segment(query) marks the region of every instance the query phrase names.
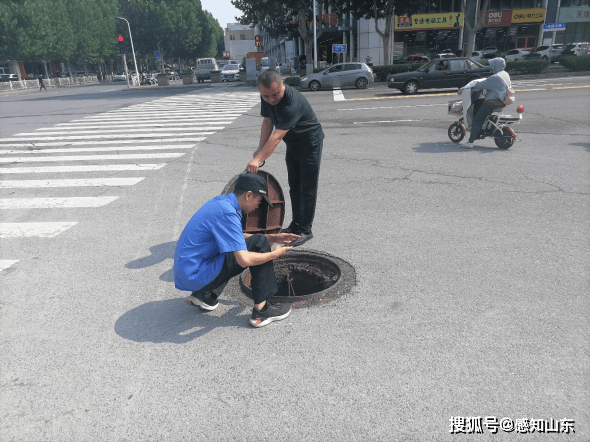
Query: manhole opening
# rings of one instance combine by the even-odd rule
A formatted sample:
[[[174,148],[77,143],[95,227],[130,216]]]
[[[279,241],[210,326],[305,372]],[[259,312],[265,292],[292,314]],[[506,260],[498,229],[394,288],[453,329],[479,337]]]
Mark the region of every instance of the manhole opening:
[[[350,288],[356,284],[356,278],[354,270],[350,264],[342,260],[323,253],[308,251],[299,251],[289,253],[274,261],[275,270],[278,286],[278,293],[270,300],[277,301],[287,301],[296,306],[306,306],[331,301],[350,291]],[[240,284],[244,293],[252,299],[251,282],[251,274],[247,268],[240,277]]]

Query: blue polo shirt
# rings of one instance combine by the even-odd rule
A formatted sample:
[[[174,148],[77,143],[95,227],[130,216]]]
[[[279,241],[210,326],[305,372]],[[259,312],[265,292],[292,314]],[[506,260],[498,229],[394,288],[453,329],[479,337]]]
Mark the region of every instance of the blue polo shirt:
[[[181,234],[177,244],[174,260],[174,267],[175,287],[180,290],[197,291],[213,281],[220,274],[224,261],[225,253],[247,249],[242,229],[242,213],[235,194],[231,193],[213,198],[203,205],[192,217]]]

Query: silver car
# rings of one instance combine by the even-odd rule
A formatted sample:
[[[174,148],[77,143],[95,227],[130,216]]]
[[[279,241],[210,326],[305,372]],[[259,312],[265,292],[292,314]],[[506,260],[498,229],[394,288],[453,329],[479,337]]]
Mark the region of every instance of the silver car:
[[[355,87],[359,89],[364,89],[370,84],[374,82],[374,74],[371,68],[364,63],[341,63],[330,67],[320,72],[303,77],[300,85],[302,89],[308,88],[314,92],[322,88],[330,88]]]
[[[238,81],[239,79],[239,71],[240,65],[238,64],[229,64],[224,66],[221,72],[221,76],[222,82],[228,81]]]

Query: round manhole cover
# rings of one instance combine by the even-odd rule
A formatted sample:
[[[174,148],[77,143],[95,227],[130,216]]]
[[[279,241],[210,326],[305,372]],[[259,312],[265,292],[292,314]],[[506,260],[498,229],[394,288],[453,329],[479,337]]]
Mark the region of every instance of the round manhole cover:
[[[349,292],[356,283],[356,275],[353,267],[345,261],[336,257],[318,251],[302,250],[290,252],[274,261],[275,272],[279,289],[277,295],[271,298],[272,301],[288,301],[295,307],[309,306],[329,302]],[[248,268],[240,275],[240,285],[245,294],[252,299],[251,282],[251,275]]]

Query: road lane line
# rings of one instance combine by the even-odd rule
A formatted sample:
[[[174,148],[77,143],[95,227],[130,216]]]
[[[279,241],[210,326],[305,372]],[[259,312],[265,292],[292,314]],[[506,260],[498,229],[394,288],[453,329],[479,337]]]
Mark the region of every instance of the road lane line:
[[[88,141],[69,141],[25,143],[1,143],[0,147],[18,147],[33,148],[57,146],[75,146],[109,144],[117,143],[119,144],[138,143],[138,140],[133,139],[131,140],[114,140],[102,141],[98,140]],[[195,147],[197,143],[206,139],[206,137],[190,137],[188,138],[173,138],[159,139],[155,138],[149,139],[144,139],[139,142],[144,143],[162,143],[177,142],[181,143],[188,142],[193,142]]]
[[[136,164],[102,165],[82,165],[60,166],[28,167],[0,168],[0,175],[5,174],[17,174],[40,173],[61,173],[84,172],[96,172],[129,171],[136,171],[157,170],[167,165],[164,163],[162,164]]]
[[[7,155],[14,154],[18,155],[27,154],[43,154],[66,153],[80,153],[103,152],[131,151],[152,150],[191,149],[197,145],[191,144],[182,145],[163,145],[143,146],[145,145],[137,146],[116,146],[102,147],[80,148],[70,148],[58,149],[54,148],[48,149],[18,150],[0,150],[0,155]]]
[[[6,239],[7,238],[36,237],[51,238],[56,236],[68,229],[76,225],[79,222],[24,222],[22,223],[0,223],[0,238]]]
[[[19,261],[20,260],[0,260],[0,272],[6,269],[7,269]],[[0,238],[2,238],[1,235]]]
[[[68,197],[28,198],[0,199],[0,210],[15,209],[43,209],[66,208],[94,208],[104,206],[119,198],[118,196],[100,196],[96,197]]]
[[[60,137],[39,137],[5,138],[0,138],[0,146],[7,146],[10,142],[14,142],[18,141],[22,142],[36,140],[41,141],[64,140],[80,140],[98,138],[109,138],[113,139],[122,138],[133,138],[136,143],[138,139],[152,138],[152,134],[106,134],[104,135],[85,135],[76,136],[72,135]],[[212,131],[206,131],[181,134],[185,136],[196,136],[211,135],[216,134],[214,130],[223,129],[223,127],[218,128],[207,128]],[[158,137],[178,137],[179,133],[172,133],[170,134],[157,134]],[[141,140],[142,143],[150,140]],[[170,141],[165,139],[161,141]],[[9,142],[6,144],[2,143],[4,142]],[[119,144],[121,141],[117,141]]]
[[[353,124],[368,124],[387,123],[407,122],[415,122],[422,121],[422,119],[401,119],[403,120],[397,120],[381,121],[377,121],[357,122],[353,122]]]
[[[160,132],[173,131],[179,131],[176,135],[181,134],[186,131],[192,131],[199,130],[195,127],[203,127],[203,129],[214,129],[211,126],[207,127],[204,126],[222,124],[226,122],[218,122],[214,123],[205,123],[191,126],[190,128],[181,126],[171,125],[159,128],[152,125],[148,128],[144,126],[140,128],[105,129],[97,130],[82,128],[76,128],[76,130],[64,130],[56,131],[46,130],[42,132],[42,134],[49,135],[61,135],[84,134],[107,134],[126,133],[143,132],[149,134],[156,134]],[[16,137],[39,136],[41,133],[20,133],[13,136]]]
[[[342,90],[338,89],[334,89],[333,91],[334,101],[346,101],[346,100],[343,94]]]
[[[13,163],[36,162],[51,162],[74,161],[122,160],[135,159],[146,159],[177,158],[186,154],[184,153],[156,153],[152,154],[131,154],[109,155],[70,156],[37,157],[10,157],[0,158],[0,163]]]
[[[10,180],[0,181],[0,188],[45,188],[68,187],[107,187],[130,186],[135,185],[141,181],[146,177],[133,177],[131,178],[102,178],[80,179],[51,179],[29,180]]]

